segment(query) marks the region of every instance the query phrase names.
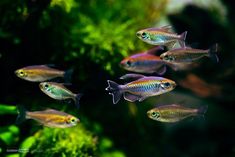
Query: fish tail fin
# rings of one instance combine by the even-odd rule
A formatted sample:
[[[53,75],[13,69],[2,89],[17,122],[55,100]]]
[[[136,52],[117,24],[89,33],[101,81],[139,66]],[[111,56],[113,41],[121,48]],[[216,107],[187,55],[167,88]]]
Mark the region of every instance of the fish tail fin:
[[[114,104],[118,103],[119,99],[120,100],[122,93],[118,84],[113,81],[109,80],[107,80],[109,86],[104,90],[106,90],[110,93],[108,94],[111,94],[113,98],[113,102]]]
[[[185,46],[185,40],[187,35],[187,31],[186,31],[181,34],[180,35],[180,40],[179,41],[180,47],[184,48]]]
[[[72,69],[68,69],[70,70],[65,71],[64,75],[64,79],[65,83],[70,83],[72,78],[72,75],[74,70]]]
[[[75,95],[74,100],[75,104],[77,107],[78,109],[80,106],[80,100],[83,95],[84,94],[79,93]]]
[[[210,47],[208,54],[209,52],[209,58],[210,58],[215,62],[217,62],[215,63],[219,62],[219,59],[216,53],[217,53],[217,50],[218,44],[213,45],[211,48]]]
[[[26,120],[26,112],[27,112],[25,108],[21,105],[18,105],[17,107],[18,111],[18,115],[16,119],[16,124],[20,124],[24,121]]]
[[[197,112],[199,116],[200,115],[203,116],[203,118],[206,112],[207,112],[208,106],[200,106],[202,107],[198,108]]]

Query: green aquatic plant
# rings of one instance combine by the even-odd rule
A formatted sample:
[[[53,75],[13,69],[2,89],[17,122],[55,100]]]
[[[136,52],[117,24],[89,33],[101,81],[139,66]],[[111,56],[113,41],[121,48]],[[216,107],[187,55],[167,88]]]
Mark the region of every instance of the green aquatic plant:
[[[7,114],[17,114],[17,110],[16,106],[12,106],[4,104],[0,104],[0,115]]]
[[[37,132],[32,136],[27,138],[22,144],[20,148],[23,150],[23,149],[28,150],[27,154],[28,153],[37,157],[38,156],[42,156],[42,153],[44,157],[51,156],[49,157],[58,156],[79,156],[83,157],[94,156],[97,148],[96,147],[97,142],[95,137],[93,137],[92,133],[86,130],[82,125],[78,125],[78,126],[72,128],[62,129],[49,128],[45,127]]]
[[[113,149],[113,144],[111,140],[107,138],[98,139],[98,137],[93,135],[90,131],[86,130],[82,124],[77,125],[79,126],[65,129],[58,129],[45,127],[37,132],[32,136],[27,137],[21,144],[19,149],[22,157],[29,155],[32,155],[36,157],[45,156],[43,157],[66,156],[75,157],[79,156],[79,157],[102,156],[110,156],[121,157],[125,157],[124,153],[118,150]]]
[[[118,66],[121,59],[129,55],[130,53],[143,50],[147,46],[136,37],[136,31],[143,27],[146,27],[153,24],[159,19],[164,12],[166,1],[159,0],[157,5],[152,5],[155,3],[151,0],[148,0],[140,2],[134,0],[126,1],[119,1],[118,3],[115,1],[81,1],[71,0],[67,1],[63,0],[52,0],[49,6],[43,12],[39,20],[39,30],[47,30],[48,34],[47,35],[50,40],[53,41],[52,48],[56,53],[52,56],[52,60],[56,60],[59,58],[63,58],[65,62],[73,62],[79,60],[79,65],[83,66],[88,60],[100,66],[111,74],[114,74],[113,69]],[[108,8],[112,7],[112,9]]]

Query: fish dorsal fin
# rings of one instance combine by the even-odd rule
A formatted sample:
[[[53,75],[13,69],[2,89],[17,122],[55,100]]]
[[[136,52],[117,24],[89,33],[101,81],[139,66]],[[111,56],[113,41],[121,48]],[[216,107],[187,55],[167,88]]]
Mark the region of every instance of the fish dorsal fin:
[[[67,84],[62,83],[50,82],[48,83],[54,86],[56,86],[61,88],[65,88],[68,89],[64,86]]]
[[[146,51],[145,52],[145,53],[153,55],[156,55],[160,52],[164,51],[164,47],[162,46],[157,46],[153,48]]]
[[[52,113],[62,115],[68,115],[66,113],[59,111],[58,111],[54,109],[47,109],[43,111],[47,113]]]
[[[120,79],[125,79],[123,80],[129,79],[136,80],[146,77],[144,75],[138,74],[128,74],[121,76]]]
[[[166,31],[172,31],[172,26],[170,25],[165,25],[167,26],[163,26],[159,28],[162,29]]]
[[[170,32],[172,30],[172,26],[168,25],[160,27],[148,28],[145,30],[149,31],[163,31]]]

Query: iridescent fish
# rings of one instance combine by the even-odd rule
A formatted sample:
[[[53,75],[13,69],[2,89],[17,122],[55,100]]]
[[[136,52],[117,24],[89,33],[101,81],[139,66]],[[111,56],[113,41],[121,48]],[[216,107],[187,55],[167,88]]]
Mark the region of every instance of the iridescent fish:
[[[216,56],[217,49],[217,45],[214,45],[211,49],[205,50],[189,48],[189,47],[173,49],[174,50],[170,50],[160,55],[160,58],[165,61],[170,62],[180,63],[185,62],[192,62],[200,59],[206,56],[207,57],[211,58],[213,61],[218,62],[219,60],[217,54]]]
[[[123,93],[125,101],[126,100],[132,102],[138,101],[142,101],[149,97],[159,95],[168,92],[172,90],[176,87],[176,83],[174,81],[161,77],[155,77],[151,76],[147,77],[143,75],[137,74],[127,74],[123,76],[119,79],[131,79],[135,80],[131,82],[124,85],[118,85],[118,84],[114,82],[109,80],[107,81],[109,86],[105,89],[113,96],[113,103],[116,104],[120,99]]]
[[[81,121],[77,118],[69,114],[59,111],[53,109],[49,109],[42,111],[36,111],[32,112],[26,111],[23,107],[19,106],[18,108],[19,114],[17,118],[16,123],[18,124],[22,122],[27,119],[33,119],[45,126],[55,128],[66,128],[76,126],[78,122],[80,122]]]
[[[64,78],[66,82],[71,79],[70,78],[72,73],[72,70],[64,71],[52,68],[46,65],[32,65],[34,66],[29,66],[16,70],[15,73],[19,78],[29,81],[34,82],[41,82],[49,80],[60,77]]]
[[[191,108],[185,107],[177,104],[173,104],[171,105],[166,105],[157,107],[152,109],[147,112],[148,117],[154,120],[162,122],[169,122],[171,123],[180,121],[186,118],[195,116],[200,115],[204,116],[204,115],[207,110],[207,106],[203,106],[199,108]]]
[[[157,56],[154,54],[163,50],[164,49],[159,46],[141,53],[135,54],[122,60],[120,64],[123,68],[129,71],[141,73],[146,73],[150,74],[155,73],[159,75],[163,75],[166,71],[166,67],[165,62],[160,59],[159,56]]]
[[[58,100],[65,100],[70,99],[74,100],[75,103],[78,108],[79,106],[79,102],[82,95],[82,94],[78,93],[80,94],[75,94],[65,87],[62,83],[48,82],[43,82],[39,84],[40,89],[47,95],[52,98]]]
[[[171,30],[171,26],[162,26],[164,27],[156,28],[149,28],[138,31],[136,34],[138,38],[147,43],[153,45],[162,45],[166,46],[170,49],[177,43],[175,42],[179,42],[179,43],[181,47],[185,47],[185,42],[184,42],[186,38],[187,32],[188,31],[186,31],[179,35],[170,31]]]

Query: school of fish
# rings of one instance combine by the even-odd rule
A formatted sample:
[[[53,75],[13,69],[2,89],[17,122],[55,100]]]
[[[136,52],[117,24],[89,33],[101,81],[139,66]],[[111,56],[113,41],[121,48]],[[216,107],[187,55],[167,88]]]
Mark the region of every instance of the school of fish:
[[[123,59],[120,63],[120,66],[124,69],[135,73],[126,74],[120,77],[120,79],[129,82],[124,84],[119,84],[111,80],[107,80],[108,86],[105,90],[112,96],[113,104],[117,104],[123,96],[126,101],[133,102],[137,101],[141,102],[150,97],[156,96],[175,90],[177,83],[171,79],[162,77],[167,72],[168,67],[176,71],[187,70],[197,65],[197,61],[204,57],[208,57],[216,62],[220,61],[217,55],[217,43],[208,50],[190,48],[186,46],[185,43],[187,31],[184,32],[180,35],[172,31],[172,26],[165,26],[157,28],[148,28],[137,31],[136,36],[143,41],[154,46],[152,49],[135,54]],[[71,81],[72,70],[65,71],[56,69],[51,65],[33,65],[31,66],[24,67],[15,71],[16,76],[22,79],[32,82],[38,82],[41,91],[51,98],[60,101],[73,100],[74,104],[79,108],[79,102],[82,95],[81,93],[75,93],[65,87],[66,83]],[[41,111],[26,111],[23,106],[18,106],[19,114],[17,118],[17,124],[27,119],[32,119],[45,126],[55,128],[66,128],[75,126],[81,121],[76,117],[64,112],[53,109],[48,109]],[[173,104],[158,106],[147,111],[147,116],[151,119],[161,122],[170,123],[178,122],[189,117],[200,116],[204,116],[207,110],[207,106],[194,107],[194,108],[189,107],[179,104],[171,103]],[[65,83],[60,83],[55,79],[62,78]],[[180,48],[174,48],[178,42]],[[165,51],[163,46],[167,47],[169,51]],[[148,73],[148,76],[143,75]]]
[[[167,78],[162,77],[166,72],[168,67],[176,71],[188,70],[194,67],[198,66],[197,61],[204,57],[208,57],[215,62],[220,61],[216,53],[217,51],[217,43],[208,50],[200,49],[196,49],[186,46],[185,42],[187,33],[187,30],[180,35],[172,31],[172,26],[164,26],[157,28],[148,28],[137,31],[136,36],[143,41],[151,45],[155,45],[152,49],[135,54],[125,58],[120,62],[120,66],[124,69],[131,72],[142,73],[140,74],[133,74],[133,73],[124,75],[119,79],[133,80],[123,85],[120,85],[113,81],[107,79],[108,86],[106,89],[113,98],[113,104],[118,103],[123,94],[124,99],[131,102],[139,101],[140,102],[150,97],[160,95],[174,90],[176,86],[176,82]],[[198,116],[204,116],[207,110],[207,106],[201,106],[196,108],[192,108],[179,104],[172,103],[168,105],[159,106],[147,111],[147,116],[151,119],[162,122],[170,123],[177,122],[189,117]],[[180,48],[174,48],[178,42]],[[168,51],[164,51],[164,47],[168,47]],[[142,74],[147,74],[152,76],[145,76]],[[159,75],[161,76],[154,76]]]

